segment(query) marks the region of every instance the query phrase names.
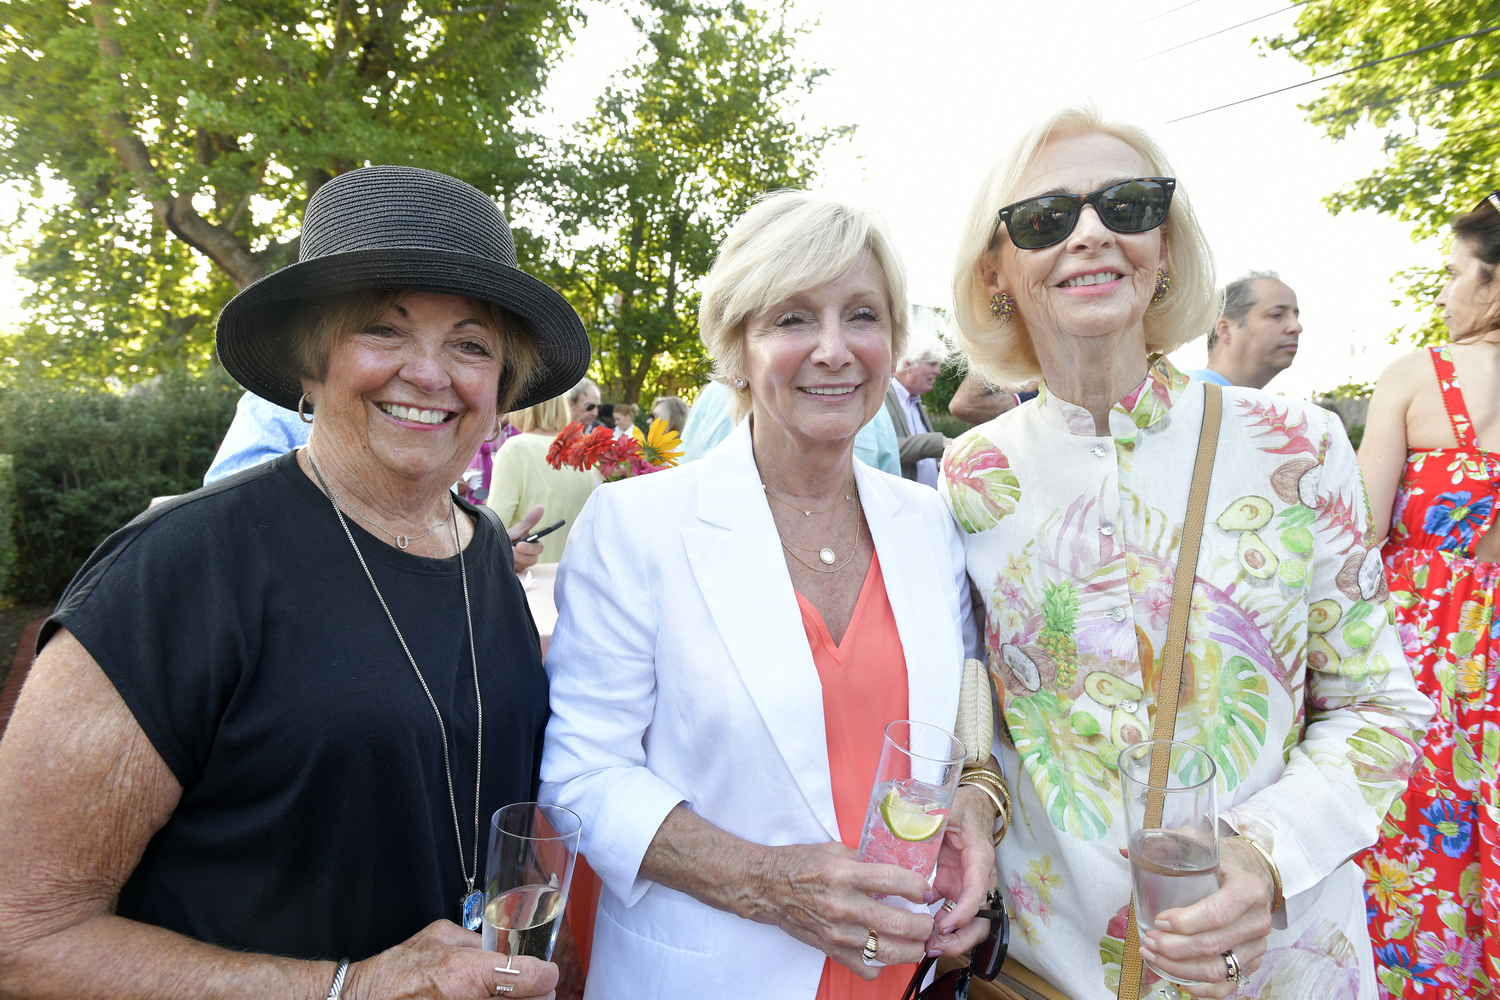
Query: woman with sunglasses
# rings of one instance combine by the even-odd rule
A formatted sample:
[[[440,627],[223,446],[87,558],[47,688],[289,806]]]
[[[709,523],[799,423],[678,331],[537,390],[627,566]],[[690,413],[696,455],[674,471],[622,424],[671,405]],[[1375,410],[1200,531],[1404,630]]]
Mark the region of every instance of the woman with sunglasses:
[[[1492,530],[1499,501],[1500,453],[1482,447],[1500,440],[1500,194],[1494,191],[1454,222],[1447,283],[1437,300],[1452,341],[1399,358],[1380,377],[1372,399],[1360,461],[1370,485],[1375,531],[1388,537],[1382,553],[1396,602],[1396,619],[1416,668],[1418,687],[1436,703],[1442,720],[1431,726],[1409,788],[1383,824],[1380,842],[1359,858],[1367,879],[1371,935],[1379,977],[1391,996],[1427,996],[1426,987],[1463,990],[1466,996],[1492,997],[1500,993],[1500,867],[1494,851],[1500,843],[1500,780],[1494,736],[1500,700],[1493,683],[1500,657],[1500,621],[1493,610],[1500,581],[1500,533]]]
[[[1216,313],[1211,256],[1189,206],[1156,144],[1139,128],[1106,122],[1092,109],[1068,109],[1033,129],[984,181],[967,222],[954,280],[960,342],[975,369],[994,385],[1042,378],[1039,397],[960,437],[946,457],[941,489],[965,537],[968,572],[983,598],[987,655],[1012,749],[1002,755],[1019,818],[997,855],[997,868],[1012,916],[1010,955],[1073,998],[1102,996],[1120,985],[1131,888],[1117,759],[1122,748],[1150,736],[1192,468],[1205,412],[1205,389],[1160,356],[1206,331]],[[1364,921],[1361,874],[1347,859],[1374,841],[1381,817],[1402,790],[1431,707],[1415,688],[1394,628],[1356,459],[1337,418],[1308,404],[1226,387],[1188,628],[1174,738],[1205,749],[1217,763],[1221,847],[1218,891],[1139,929],[1140,956],[1202,997],[1227,997],[1253,979],[1257,998],[1374,998],[1376,989]]]

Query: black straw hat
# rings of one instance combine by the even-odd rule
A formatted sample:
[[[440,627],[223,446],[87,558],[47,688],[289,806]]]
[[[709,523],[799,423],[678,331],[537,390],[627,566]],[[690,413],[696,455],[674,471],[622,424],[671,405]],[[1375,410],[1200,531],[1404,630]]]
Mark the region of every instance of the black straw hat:
[[[563,394],[582,378],[590,361],[590,345],[581,321],[563,297],[543,282],[519,270],[509,226],[495,203],[473,186],[438,172],[403,166],[371,166],[350,171],[325,183],[311,196],[304,214],[298,262],[272,273],[240,291],[223,309],[217,321],[216,344],[220,361],[241,386],[274,403],[295,410],[303,393],[300,381],[291,371],[287,323],[298,301],[366,289],[417,290],[468,297],[496,304],[525,320],[539,353],[539,368],[512,406],[517,409]]]

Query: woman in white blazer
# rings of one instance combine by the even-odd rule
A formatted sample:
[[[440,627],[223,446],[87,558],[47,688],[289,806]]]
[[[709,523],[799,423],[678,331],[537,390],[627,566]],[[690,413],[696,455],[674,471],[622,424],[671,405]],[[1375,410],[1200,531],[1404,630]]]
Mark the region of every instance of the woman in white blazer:
[[[853,861],[885,724],[904,717],[953,729],[963,658],[976,644],[961,542],[935,491],[873,470],[852,458],[855,433],[882,407],[893,355],[904,347],[907,312],[903,272],[877,216],[795,191],[764,199],[734,226],[704,287],[700,324],[719,379],[732,386],[749,418],[705,459],[678,468],[605,486],[594,493],[571,535],[557,581],[558,620],[547,659],[553,715],[546,735],[541,794],[583,816],[583,852],[603,883],[593,939],[587,998],[775,997],[796,1000],[898,998],[912,969],[869,966],[862,950],[891,967],[966,950],[986,935],[988,922],[973,918],[993,880],[993,803],[973,788],[959,787],[933,888],[911,871]],[[950,899],[934,918],[870,899],[871,892],[903,896],[919,904]]]

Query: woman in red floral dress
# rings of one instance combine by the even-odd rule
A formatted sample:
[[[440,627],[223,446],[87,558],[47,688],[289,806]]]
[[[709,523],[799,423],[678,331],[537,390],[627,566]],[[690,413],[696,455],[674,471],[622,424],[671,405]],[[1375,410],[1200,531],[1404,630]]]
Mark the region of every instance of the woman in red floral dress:
[[[1500,997],[1500,754],[1500,622],[1494,608],[1500,573],[1500,531],[1491,531],[1500,501],[1500,450],[1487,450],[1480,442],[1500,447],[1500,193],[1492,192],[1475,210],[1456,219],[1446,287],[1438,300],[1453,343],[1406,356],[1389,366],[1377,384],[1359,457],[1368,485],[1376,530],[1389,529],[1383,553],[1402,637],[1419,686],[1438,708],[1406,794],[1391,807],[1378,842],[1359,859],[1365,872],[1370,931],[1382,997]]]

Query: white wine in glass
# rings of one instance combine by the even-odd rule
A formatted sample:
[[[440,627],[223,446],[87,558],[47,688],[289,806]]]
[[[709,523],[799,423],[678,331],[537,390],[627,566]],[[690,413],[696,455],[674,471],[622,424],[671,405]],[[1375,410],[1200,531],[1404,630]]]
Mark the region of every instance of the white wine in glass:
[[[531,802],[511,804],[497,811],[492,819],[486,870],[482,935],[484,950],[507,952],[505,971],[513,971],[513,958],[521,955],[549,961],[566,906],[581,832],[581,819],[571,811],[555,805]]]

